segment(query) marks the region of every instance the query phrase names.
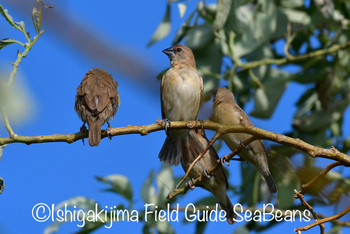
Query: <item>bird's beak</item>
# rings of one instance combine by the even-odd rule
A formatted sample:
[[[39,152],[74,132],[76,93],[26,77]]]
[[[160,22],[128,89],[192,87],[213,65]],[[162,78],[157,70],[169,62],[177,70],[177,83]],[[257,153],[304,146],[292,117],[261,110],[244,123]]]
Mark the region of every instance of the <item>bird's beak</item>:
[[[175,55],[174,51],[172,47],[171,47],[169,48],[168,48],[162,51],[164,53],[170,58],[173,58]]]

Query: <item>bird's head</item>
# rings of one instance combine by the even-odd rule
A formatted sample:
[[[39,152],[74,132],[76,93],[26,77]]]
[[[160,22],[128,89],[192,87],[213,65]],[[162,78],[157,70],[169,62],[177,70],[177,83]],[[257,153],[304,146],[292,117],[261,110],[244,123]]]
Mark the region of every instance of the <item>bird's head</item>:
[[[172,67],[176,65],[184,64],[182,65],[184,65],[196,67],[195,59],[192,51],[189,47],[182,45],[173,45],[175,46],[166,49],[162,51],[164,53],[169,57],[171,64]]]

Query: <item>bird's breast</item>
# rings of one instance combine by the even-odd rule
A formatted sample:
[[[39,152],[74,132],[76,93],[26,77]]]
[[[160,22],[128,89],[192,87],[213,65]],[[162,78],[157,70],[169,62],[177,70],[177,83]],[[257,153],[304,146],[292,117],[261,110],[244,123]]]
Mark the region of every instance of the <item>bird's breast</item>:
[[[182,69],[176,72],[171,71],[171,68],[163,78],[162,83],[162,106],[164,117],[170,120],[178,121],[182,121],[195,120],[197,116],[200,105],[202,89],[201,83],[201,79],[197,72],[192,70],[186,69]]]

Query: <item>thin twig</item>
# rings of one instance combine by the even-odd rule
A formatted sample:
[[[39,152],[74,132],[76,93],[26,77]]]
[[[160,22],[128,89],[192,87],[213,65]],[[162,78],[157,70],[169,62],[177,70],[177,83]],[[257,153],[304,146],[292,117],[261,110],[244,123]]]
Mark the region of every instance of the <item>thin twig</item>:
[[[324,223],[333,221],[340,218],[346,214],[350,212],[350,207],[349,205],[346,209],[339,213],[335,215],[318,220],[315,220],[315,222],[306,226],[300,227],[295,229],[294,231],[296,232],[305,231],[310,229],[318,225],[320,225]]]
[[[238,147],[228,155],[224,156],[223,157],[222,159],[227,162],[230,160],[237,154],[247,145],[248,145],[255,140],[256,140],[255,136],[251,136],[253,137],[249,138],[243,142],[242,142],[240,146]],[[179,188],[175,188],[173,191],[168,194],[167,199],[170,200],[180,194],[185,194],[189,189],[190,187],[187,183],[186,186],[180,189]],[[221,167],[222,160],[220,159],[218,159],[216,165],[209,169],[208,168],[208,173],[210,174],[216,170]],[[202,173],[202,175],[192,181],[191,185],[194,186],[205,178],[205,177]]]
[[[6,112],[5,112],[3,107],[1,107],[1,110],[5,125],[6,128],[9,134],[10,138],[14,139],[12,138],[16,137],[16,135],[13,130],[8,119]]]
[[[301,201],[302,205],[306,207],[312,214],[315,220],[316,221],[320,220],[319,219],[313,208],[310,204],[305,201],[304,196],[304,195],[296,190],[294,190],[295,197],[300,199],[299,200]],[[320,233],[322,234],[326,233],[324,231],[325,227],[321,222],[319,225],[320,229]]]
[[[304,194],[305,194],[306,189],[309,187],[316,181],[320,178],[326,175],[329,171],[338,166],[343,165],[339,162],[338,161],[334,162],[330,164],[316,176],[311,180],[305,184],[302,185],[301,188],[302,186],[302,191],[299,193]]]
[[[236,72],[240,72],[246,70],[264,65],[268,65],[275,64],[279,66],[294,62],[303,60],[316,57],[321,56],[339,51],[339,50],[346,49],[350,47],[350,42],[348,42],[342,45],[334,45],[328,48],[322,49],[317,50],[306,54],[295,56],[288,58],[287,57],[278,59],[265,59],[257,61],[248,62],[239,66],[238,71]]]
[[[177,183],[176,189],[178,189],[186,179],[189,175],[191,171],[195,165],[206,153],[209,149],[221,135],[220,132],[216,132],[216,133],[204,150],[200,154],[196,159],[192,162],[187,171],[178,184]]]

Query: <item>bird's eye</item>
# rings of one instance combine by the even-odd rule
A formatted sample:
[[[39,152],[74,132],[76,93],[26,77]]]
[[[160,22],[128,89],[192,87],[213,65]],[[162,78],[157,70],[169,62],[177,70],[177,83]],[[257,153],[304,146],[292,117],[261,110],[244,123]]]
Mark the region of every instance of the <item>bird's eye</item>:
[[[181,52],[183,50],[181,48],[177,48],[176,50],[177,52]]]

